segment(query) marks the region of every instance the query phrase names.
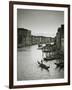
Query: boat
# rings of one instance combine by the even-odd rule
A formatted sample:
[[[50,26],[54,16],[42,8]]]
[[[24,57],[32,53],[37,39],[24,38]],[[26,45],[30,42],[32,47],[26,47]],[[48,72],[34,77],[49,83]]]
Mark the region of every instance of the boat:
[[[46,46],[44,46],[42,50],[43,56],[44,61],[55,60],[56,59],[55,56],[55,52],[54,48],[55,50],[54,45],[50,44],[46,44]]]
[[[42,47],[42,44],[38,44],[38,47]]]
[[[49,57],[51,58],[44,58],[44,61],[55,60],[55,58],[53,57]]]
[[[40,67],[44,69],[49,70],[50,66],[48,66],[38,61],[37,61]]]
[[[60,62],[62,63],[53,63],[58,67],[63,68],[64,66],[64,62]]]
[[[42,49],[42,44],[38,44],[38,49]]]

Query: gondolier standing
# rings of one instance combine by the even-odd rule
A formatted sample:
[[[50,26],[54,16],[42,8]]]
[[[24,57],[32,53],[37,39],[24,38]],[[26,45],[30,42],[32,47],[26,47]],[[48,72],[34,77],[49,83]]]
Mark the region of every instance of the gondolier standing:
[[[41,60],[41,64],[43,64],[43,60]]]

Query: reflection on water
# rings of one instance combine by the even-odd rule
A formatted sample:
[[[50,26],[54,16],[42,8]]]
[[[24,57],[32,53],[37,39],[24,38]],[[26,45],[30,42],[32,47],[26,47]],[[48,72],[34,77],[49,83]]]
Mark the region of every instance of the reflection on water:
[[[36,45],[27,47],[21,48],[19,48],[17,54],[17,80],[31,80],[46,79],[54,79],[59,78],[57,79],[62,78],[64,78],[64,71],[62,67],[61,70],[58,66],[58,69],[54,63],[58,62],[58,60],[54,60],[46,62],[44,62],[46,61],[42,62],[48,66],[50,66],[49,71],[40,67],[39,66],[37,62],[37,61],[41,61],[42,57],[42,51],[40,50],[38,50],[38,46]]]

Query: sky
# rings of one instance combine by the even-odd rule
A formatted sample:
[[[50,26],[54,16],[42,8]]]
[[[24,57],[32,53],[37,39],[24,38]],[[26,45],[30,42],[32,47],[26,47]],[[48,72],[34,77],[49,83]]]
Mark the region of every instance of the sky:
[[[23,28],[31,30],[31,34],[33,35],[40,36],[55,37],[56,35],[57,29],[62,25],[60,24],[64,24],[64,12],[62,11],[58,11],[44,10],[39,10],[25,9],[18,9],[17,12],[17,28]]]

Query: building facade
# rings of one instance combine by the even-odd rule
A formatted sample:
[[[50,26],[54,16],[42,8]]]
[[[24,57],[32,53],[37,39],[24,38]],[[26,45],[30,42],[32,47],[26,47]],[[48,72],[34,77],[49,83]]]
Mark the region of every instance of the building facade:
[[[54,42],[54,38],[42,36],[34,36],[32,35],[31,37],[32,45],[39,44],[45,44],[49,43]]]
[[[18,28],[17,31],[18,32],[17,35],[17,41],[18,47],[29,46],[31,45],[31,31],[23,28]]]
[[[18,28],[17,31],[17,43],[18,47],[23,47],[32,45],[41,44],[45,44],[49,43],[54,42],[54,38],[50,37],[41,36],[37,36],[31,35],[31,31],[27,29],[22,28]]]
[[[55,39],[57,39],[55,41],[57,49],[57,50],[61,50],[64,51],[64,25],[61,25],[61,27],[59,27],[57,32],[56,35]]]

